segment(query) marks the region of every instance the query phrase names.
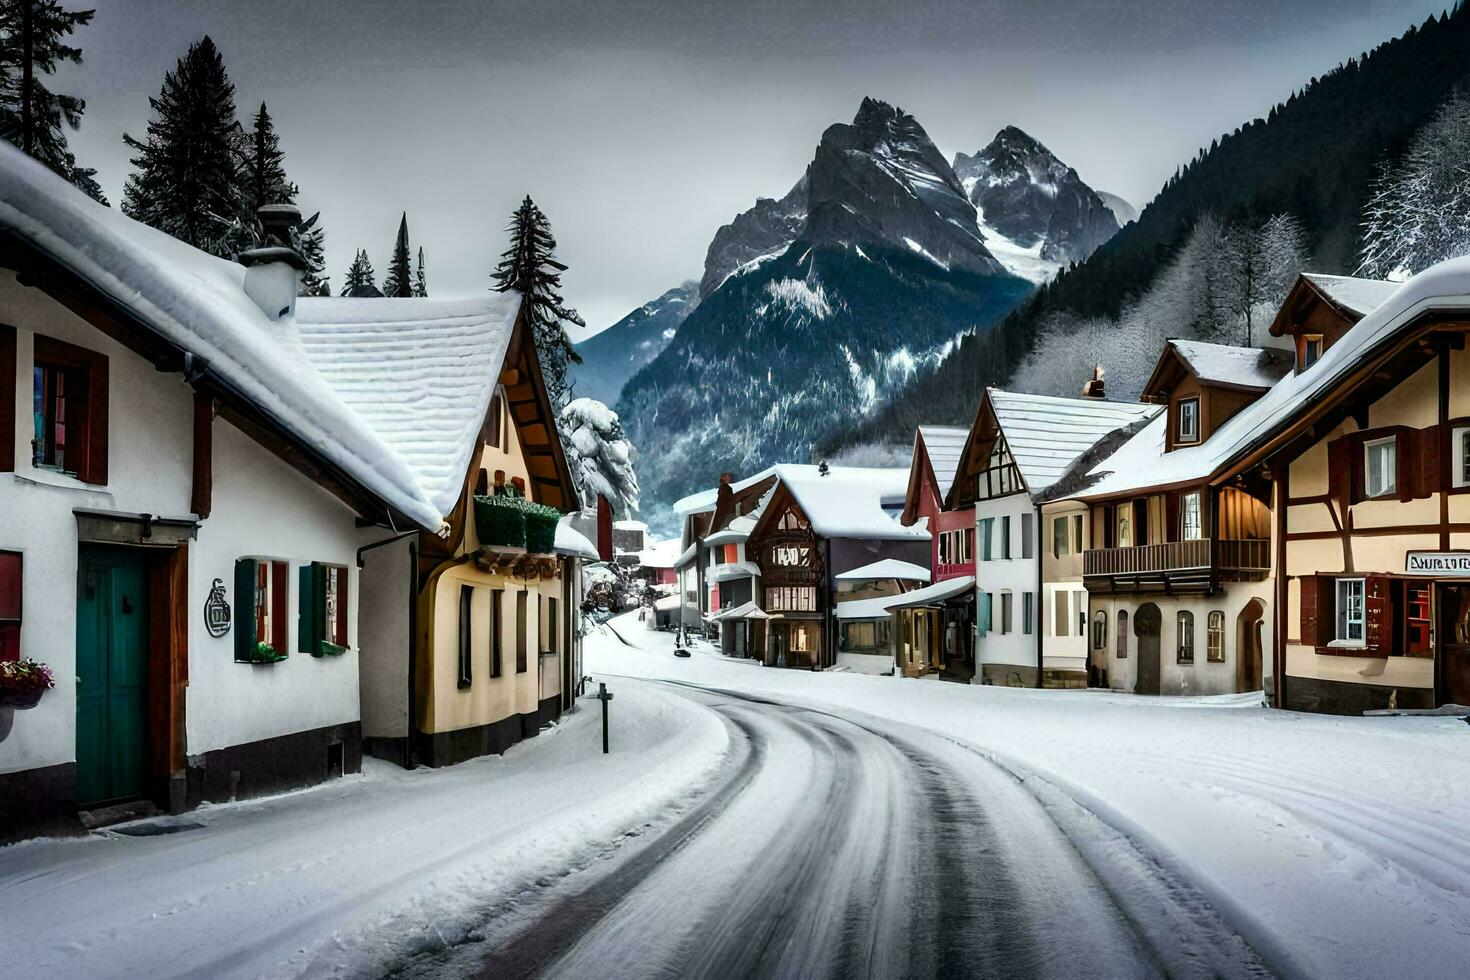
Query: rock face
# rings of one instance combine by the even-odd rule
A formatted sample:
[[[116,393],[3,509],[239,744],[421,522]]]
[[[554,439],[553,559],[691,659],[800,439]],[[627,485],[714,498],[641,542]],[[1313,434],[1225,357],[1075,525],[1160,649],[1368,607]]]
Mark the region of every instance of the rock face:
[[[583,360],[581,364],[572,366],[576,396],[595,399],[609,405],[615,404],[627,379],[662,352],[698,301],[698,285],[690,279],[631,312],[616,323],[576,346]]]
[[[1005,127],[986,148],[973,155],[956,154],[953,168],[972,204],[979,210],[981,223],[1024,250],[1040,246],[1040,259],[1061,264],[1082,261],[1119,230],[1119,223],[1110,206],[1069,167],[1037,141],[1016,127]]]
[[[987,330],[1033,288],[1008,272],[985,247],[976,213],[957,176],[914,117],[877,100],[865,99],[852,122],[827,128],[802,179],[780,200],[763,199],[718,232],[709,249],[699,303],[661,353],[624,384],[617,412],[638,453],[645,518],[662,529],[668,503],[688,492],[713,484],[724,471],[748,472],[778,461],[806,462],[826,435],[873,412],[917,371],[937,363],[966,332]]]

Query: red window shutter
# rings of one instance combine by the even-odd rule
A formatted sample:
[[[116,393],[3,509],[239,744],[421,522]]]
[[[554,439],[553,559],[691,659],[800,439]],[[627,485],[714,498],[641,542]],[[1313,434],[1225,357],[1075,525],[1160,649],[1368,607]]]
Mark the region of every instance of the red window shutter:
[[[1368,650],[1380,656],[1387,656],[1393,654],[1393,609],[1389,578],[1382,576],[1368,576],[1365,581],[1365,644]]]
[[[334,573],[336,577],[336,607],[335,642],[344,647],[348,646],[348,612],[349,594],[348,583],[349,571],[346,567],[334,569]]]
[[[287,623],[289,590],[288,563],[274,561],[271,565],[271,644],[278,652],[285,653],[288,649]]]
[[[1417,448],[1413,455],[1400,449],[1398,463],[1400,486],[1414,486],[1413,497],[1428,498],[1438,492],[1441,485],[1441,429],[1436,425],[1423,430],[1408,430],[1415,438],[1408,444]]]
[[[0,472],[12,472],[15,467],[15,441],[17,386],[16,329],[0,324]]]
[[[109,397],[108,358],[103,354],[90,353],[85,370],[87,386],[86,407],[84,472],[79,467],[78,478],[87,483],[102,485],[108,483],[108,445]]]
[[[1303,644],[1314,645],[1319,644],[1318,621],[1318,576],[1303,576],[1299,579],[1300,603],[1300,640]]]

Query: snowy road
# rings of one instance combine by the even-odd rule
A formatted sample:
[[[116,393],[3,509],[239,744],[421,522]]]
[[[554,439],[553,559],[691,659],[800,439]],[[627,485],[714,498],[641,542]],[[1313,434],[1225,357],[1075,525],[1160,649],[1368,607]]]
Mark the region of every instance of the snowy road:
[[[1127,867],[1115,852],[1098,873],[1019,779],[974,752],[940,736],[851,713],[820,710],[681,684],[682,695],[721,716],[731,732],[731,755],[705,797],[645,843],[555,889],[543,901],[483,930],[476,943],[430,957],[403,972],[410,976],[720,977],[982,975],[1096,977],[1265,975],[1249,948],[1211,916],[1202,901],[1137,861]],[[1175,917],[1170,929],[1139,929],[1133,916],[1157,912],[1162,902]],[[1147,887],[1125,895],[1140,878]]]

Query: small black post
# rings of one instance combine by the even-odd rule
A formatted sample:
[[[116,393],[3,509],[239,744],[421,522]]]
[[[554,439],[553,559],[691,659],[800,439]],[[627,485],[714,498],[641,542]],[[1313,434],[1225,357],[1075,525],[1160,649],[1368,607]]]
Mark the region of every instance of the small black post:
[[[602,732],[603,754],[609,754],[609,732],[608,705],[613,695],[606,690],[605,682],[598,682],[599,691],[596,696],[602,705]]]

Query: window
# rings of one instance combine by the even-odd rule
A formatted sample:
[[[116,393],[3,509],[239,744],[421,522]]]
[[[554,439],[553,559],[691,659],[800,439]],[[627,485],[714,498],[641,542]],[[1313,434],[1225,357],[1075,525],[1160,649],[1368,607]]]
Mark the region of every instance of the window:
[[[1194,618],[1192,612],[1186,611],[1179,611],[1177,618],[1177,648],[1176,663],[1181,664],[1194,664]]]
[[[1084,520],[1081,514],[1072,516],[1072,530],[1073,534],[1072,545],[1073,554],[1081,554],[1084,549],[1085,544],[1084,537]]]
[[[792,652],[811,652],[811,632],[806,625],[794,625],[790,633]]]
[[[842,632],[843,640],[843,650],[848,651],[856,649],[868,649],[876,647],[876,637],[875,624],[871,622],[851,622],[843,624]]]
[[[1068,520],[1064,515],[1053,519],[1052,540],[1053,556],[1059,558],[1071,554],[1069,544]]]
[[[289,566],[284,562],[253,558],[241,558],[235,563],[235,659],[240,662],[267,663],[285,659],[289,652],[288,630]]]
[[[1092,645],[1095,650],[1105,650],[1107,639],[1107,615],[1105,611],[1099,609],[1094,615],[1092,641]]]
[[[1077,631],[1075,635],[1084,638],[1087,634],[1087,592],[1078,590],[1073,593],[1073,602],[1077,615]]]
[[[1034,515],[1028,513],[1021,516],[1021,558],[1026,559],[1034,558]]]
[[[492,590],[490,596],[488,624],[489,638],[489,653],[490,675],[493,678],[501,677],[503,672],[503,647],[502,630],[503,590]]]
[[[461,585],[459,597],[458,618],[458,689],[469,689],[472,684],[472,626],[471,615],[474,587],[467,585]]]
[[[728,543],[723,546],[723,561],[727,564],[736,564],[739,560],[738,545],[733,543]]]
[[[1365,460],[1365,489],[1368,497],[1377,497],[1388,496],[1396,493],[1396,437],[1389,437],[1370,441],[1364,444]]]
[[[302,565],[299,571],[298,606],[298,650],[315,656],[342,654],[348,647],[348,570],[343,566],[320,563]]]
[[[516,593],[516,673],[524,673],[528,670],[527,657],[527,617],[528,595],[524,590]]]
[[[1001,522],[1001,559],[1009,559],[1012,557],[1011,552],[1011,517],[1007,515],[1002,517]]]
[[[20,660],[20,635],[22,616],[22,556],[19,552],[0,551],[0,662]]]
[[[1001,623],[999,632],[1002,634],[1008,634],[1012,632],[1012,620],[1013,594],[1009,592],[1003,592],[1001,595]]]
[[[1207,662],[1220,663],[1225,662],[1224,641],[1224,613],[1220,611],[1211,611],[1207,619]]]
[[[549,653],[554,654],[558,653],[558,636],[559,632],[558,605],[556,598],[547,597],[547,621],[546,636],[547,640],[545,649]]]
[[[1452,437],[1452,452],[1454,456],[1452,471],[1452,484],[1457,487],[1470,487],[1470,427],[1458,427],[1453,430]]]
[[[1199,421],[1199,400],[1195,398],[1178,401],[1178,420],[1176,441],[1182,443],[1190,443],[1197,442],[1200,436]]]
[[[1120,610],[1117,615],[1117,632],[1115,654],[1118,659],[1126,659],[1128,655],[1128,637],[1129,615],[1126,610]]]
[[[1069,632],[1070,615],[1068,605],[1069,592],[1057,591],[1054,595],[1054,635],[1060,637],[1068,636]]]
[[[977,635],[984,636],[990,631],[992,616],[992,597],[990,592],[980,591],[978,595],[977,622]],[[905,614],[912,615],[909,611],[905,610]]]
[[[1184,495],[1181,499],[1181,539],[1186,541],[1193,540],[1202,539],[1201,495],[1198,491]]]
[[[992,561],[992,542],[994,518],[988,518],[980,520],[981,542],[981,548],[980,561]]]
[[[1336,626],[1335,637],[1336,641],[1347,644],[1362,644],[1365,640],[1365,580],[1361,578],[1337,579],[1336,584]]]
[[[1117,506],[1117,547],[1131,547],[1133,543],[1132,534],[1131,507],[1125,503]]]
[[[1319,335],[1307,335],[1303,337],[1302,358],[1302,370],[1308,368],[1320,358],[1323,346],[1323,338]]]
[[[32,465],[69,474],[84,482],[104,485],[107,481],[108,360],[104,355],[38,335],[34,339]]]
[[[1022,597],[1022,633],[1030,636],[1034,630],[1034,600],[1035,596],[1033,592],[1023,592]]]
[[[972,561],[972,551],[973,529],[962,529],[942,532],[939,536],[939,560],[941,564],[966,564]]]
[[[814,587],[776,586],[766,588],[766,602],[765,609],[772,612],[781,611],[816,611],[816,591]]]

